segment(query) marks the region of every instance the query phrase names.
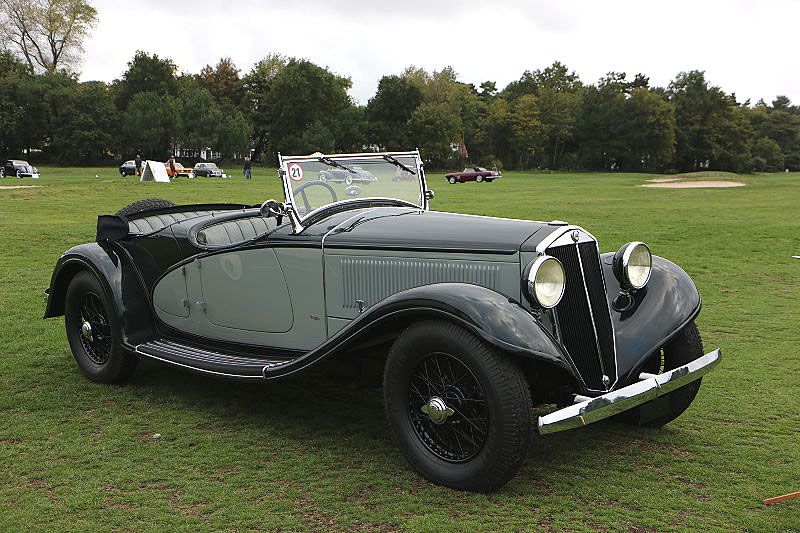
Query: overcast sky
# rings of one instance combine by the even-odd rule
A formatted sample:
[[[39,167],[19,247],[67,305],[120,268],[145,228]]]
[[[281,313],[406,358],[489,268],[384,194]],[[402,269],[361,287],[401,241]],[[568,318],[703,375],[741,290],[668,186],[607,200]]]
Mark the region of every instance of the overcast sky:
[[[229,0],[221,1],[199,0],[92,0],[101,20],[87,44],[81,79],[110,81],[120,76],[136,49],[172,58],[182,71],[195,72],[227,55],[245,72],[269,51],[307,59],[353,79],[352,97],[364,104],[373,94],[381,75],[398,73],[410,64],[434,70],[451,64],[464,82],[496,81],[500,89],[527,70],[545,67],[557,59],[576,71],[585,82],[593,82],[609,71],[624,71],[632,78],[638,71],[650,76],[651,84],[666,86],[680,70],[705,69],[709,80],[741,100],[763,98],[768,102],[781,93],[800,104],[800,76],[797,55],[800,50],[800,2],[793,0],[675,0],[656,2],[641,0],[572,1],[540,0],[401,0],[389,3],[378,0]]]

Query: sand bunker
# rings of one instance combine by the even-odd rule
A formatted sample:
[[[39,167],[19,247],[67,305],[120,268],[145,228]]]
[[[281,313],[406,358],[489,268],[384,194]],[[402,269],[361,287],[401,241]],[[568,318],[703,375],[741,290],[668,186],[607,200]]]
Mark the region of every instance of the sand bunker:
[[[746,185],[746,183],[730,181],[677,181],[673,180],[666,182],[662,180],[661,182],[645,184],[641,187],[658,188],[674,188],[678,189],[695,188],[722,188],[741,187]]]
[[[666,183],[671,182],[680,181],[681,178],[675,177],[664,177],[660,178],[654,178],[646,180],[647,182],[652,183]]]
[[[0,186],[0,189],[16,189],[35,188],[39,188],[42,186],[38,185],[20,185],[16,186]]]

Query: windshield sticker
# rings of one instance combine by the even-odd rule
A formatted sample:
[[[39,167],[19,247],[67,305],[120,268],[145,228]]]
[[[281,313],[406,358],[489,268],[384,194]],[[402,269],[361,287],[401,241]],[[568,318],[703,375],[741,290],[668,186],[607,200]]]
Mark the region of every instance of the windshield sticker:
[[[297,163],[291,163],[288,167],[288,173],[291,179],[295,181],[301,181],[304,175],[304,171],[302,167]]]

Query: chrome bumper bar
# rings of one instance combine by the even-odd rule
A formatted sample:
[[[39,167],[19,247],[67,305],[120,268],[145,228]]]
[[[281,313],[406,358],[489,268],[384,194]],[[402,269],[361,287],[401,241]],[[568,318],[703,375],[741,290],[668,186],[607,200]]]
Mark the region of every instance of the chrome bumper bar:
[[[687,364],[662,374],[654,375],[644,373],[640,375],[641,381],[561,409],[538,418],[538,430],[540,434],[548,434],[584,426],[615,415],[657,398],[699,379],[717,365],[721,359],[721,351],[717,349]]]

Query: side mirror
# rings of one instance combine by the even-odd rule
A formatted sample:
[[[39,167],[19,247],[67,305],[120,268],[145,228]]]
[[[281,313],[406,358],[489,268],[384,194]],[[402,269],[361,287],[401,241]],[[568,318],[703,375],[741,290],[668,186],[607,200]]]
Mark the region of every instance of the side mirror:
[[[282,222],[282,218],[287,215],[285,205],[271,198],[263,203],[260,208],[260,213],[262,217],[271,218],[276,218],[279,226]]]

